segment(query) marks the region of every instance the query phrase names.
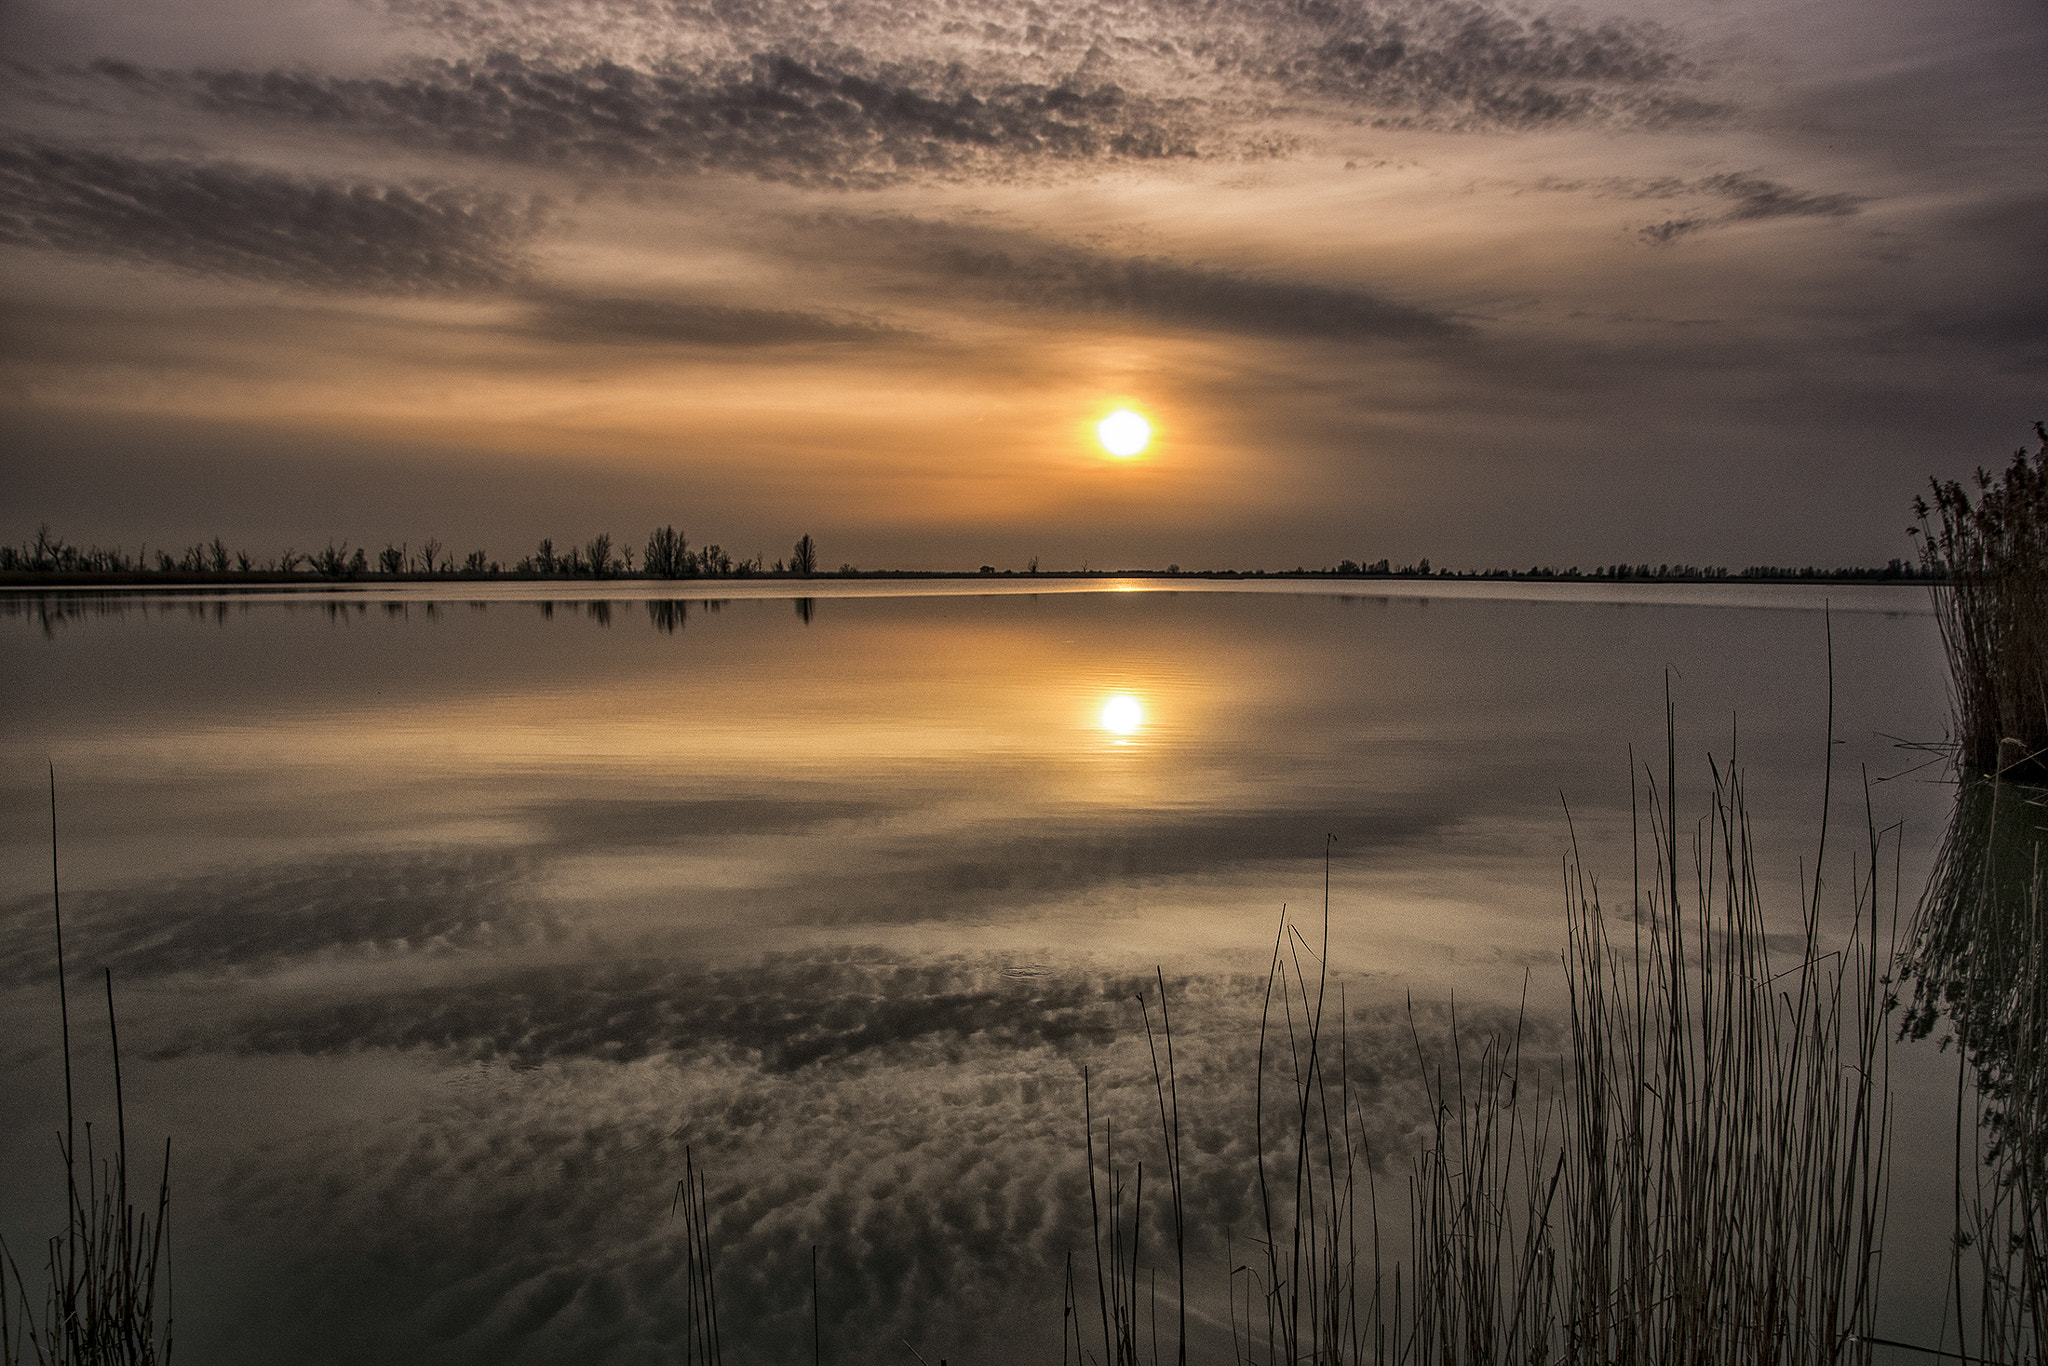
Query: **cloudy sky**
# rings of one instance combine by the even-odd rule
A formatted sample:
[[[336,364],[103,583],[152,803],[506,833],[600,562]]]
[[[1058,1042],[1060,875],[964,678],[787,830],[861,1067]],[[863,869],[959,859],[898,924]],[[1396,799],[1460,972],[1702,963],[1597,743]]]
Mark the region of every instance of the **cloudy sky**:
[[[438,539],[511,560],[542,536],[642,538],[657,521],[771,560],[808,530],[830,565],[1316,565],[1383,555],[1458,564],[1873,562],[1906,552],[1907,505],[1926,479],[2000,461],[2048,411],[2043,64],[2048,14],[2037,0],[1976,3],[1613,0],[1573,9],[1420,0],[844,0],[830,4],[752,0],[13,0],[0,11],[0,290],[5,536],[180,545],[218,533],[264,557],[289,546]],[[1092,425],[1119,405],[1147,414],[1156,439],[1140,460],[1106,459]]]

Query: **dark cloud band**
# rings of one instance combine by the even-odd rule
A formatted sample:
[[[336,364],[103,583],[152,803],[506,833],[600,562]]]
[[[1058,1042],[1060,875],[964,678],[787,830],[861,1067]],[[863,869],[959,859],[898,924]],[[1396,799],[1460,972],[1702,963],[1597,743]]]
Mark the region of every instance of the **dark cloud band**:
[[[1094,252],[1019,234],[1007,234],[912,218],[821,215],[808,221],[805,242],[828,236],[842,257],[864,258],[894,276],[899,291],[922,298],[948,294],[990,299],[1036,309],[1121,316],[1160,325],[1244,335],[1342,342],[1451,340],[1466,335],[1469,326],[1450,314],[1392,300],[1365,289],[1254,275],[1192,262]]]
[[[441,186],[407,186],[300,178],[236,163],[151,160],[24,140],[0,143],[0,243],[146,261],[207,275],[265,280],[331,290],[389,293],[498,287],[521,274],[523,248],[545,209],[541,203]]]
[[[774,53],[710,69],[629,67],[608,61],[569,66],[500,53],[480,61],[431,63],[399,77],[346,79],[304,72],[147,73],[120,64],[100,63],[102,74],[231,115],[374,136],[407,145],[584,172],[616,174],[723,171],[806,185],[865,186],[919,177],[1006,171],[1022,163],[1154,159],[1194,155],[1194,136],[1162,109],[1117,89],[1017,83],[978,88],[944,72],[860,63],[846,66]]]
[[[1446,315],[1385,300],[1368,292],[1300,282],[1271,280],[1166,261],[1093,257],[1079,254],[1049,254],[1025,259],[962,247],[940,253],[932,262],[940,274],[1002,297],[1033,305],[1128,315],[1171,325],[1246,334],[1342,341],[1446,338],[1465,330]]]
[[[1703,73],[1673,30],[1656,23],[1520,10],[1489,3],[1415,0],[1322,4],[1269,0],[1203,8],[1155,0],[1048,0],[1021,14],[1012,8],[922,0],[850,0],[834,6],[816,39],[880,62],[911,54],[964,64],[990,83],[1028,79],[1088,87],[1111,79],[1127,90],[1203,103],[1198,119],[1213,129],[1242,112],[1242,101],[1291,101],[1307,95],[1337,101],[1379,125],[1455,128],[1530,127],[1589,121],[1661,125],[1717,116],[1725,107],[1692,92]],[[386,0],[393,12],[472,51],[505,51],[564,60],[636,51],[677,55],[688,48],[793,54],[790,12],[766,0],[742,0],[705,7],[640,0],[593,0],[566,22],[560,6],[499,0]]]
[[[447,1056],[528,1066],[579,1058],[625,1062],[662,1053],[731,1052],[773,1073],[871,1054],[893,1058],[907,1047],[968,1038],[1008,1049],[1102,1047],[1114,1036],[1119,1009],[1143,983],[1141,979],[1005,977],[984,965],[937,962],[902,963],[859,953],[838,959],[782,954],[743,968],[719,970],[670,961],[562,965],[500,972],[466,983],[387,993],[323,1007],[299,1008],[237,1023],[220,1039],[197,1034],[172,1047],[173,1053],[223,1046],[237,1051],[315,1055],[381,1048],[434,1050]]]
[[[1684,84],[1700,74],[1669,31],[1652,23],[1611,20],[1592,24],[1561,16],[1516,14],[1482,3],[1449,4],[1269,6],[1266,46],[1244,63],[1246,74],[1369,110],[1374,124],[1460,130],[1527,128],[1588,122],[1657,125],[1708,120],[1726,113],[1725,106],[1690,93]]]

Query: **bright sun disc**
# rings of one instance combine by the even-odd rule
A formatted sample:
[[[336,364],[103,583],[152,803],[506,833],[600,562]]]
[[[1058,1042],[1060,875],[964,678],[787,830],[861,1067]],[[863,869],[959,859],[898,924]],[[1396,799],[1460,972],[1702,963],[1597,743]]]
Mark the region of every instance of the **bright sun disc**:
[[[1151,433],[1150,425],[1142,416],[1128,409],[1120,409],[1101,420],[1097,427],[1099,440],[1104,448],[1113,455],[1128,458],[1141,453],[1148,445]]]
[[[1143,710],[1137,699],[1127,694],[1120,694],[1113,697],[1104,705],[1101,715],[1101,724],[1107,730],[1118,735],[1127,736],[1136,732],[1143,723]]]

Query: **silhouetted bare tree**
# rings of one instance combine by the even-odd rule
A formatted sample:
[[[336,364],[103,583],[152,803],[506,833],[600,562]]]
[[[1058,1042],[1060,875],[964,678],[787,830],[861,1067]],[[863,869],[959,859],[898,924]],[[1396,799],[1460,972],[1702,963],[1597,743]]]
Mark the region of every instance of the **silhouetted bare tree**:
[[[332,543],[313,557],[312,562],[314,568],[324,577],[341,578],[348,575],[351,565],[347,545],[345,541],[338,546]]]
[[[649,536],[643,557],[643,567],[650,576],[665,578],[685,577],[693,571],[685,537],[671,525],[655,528]]]

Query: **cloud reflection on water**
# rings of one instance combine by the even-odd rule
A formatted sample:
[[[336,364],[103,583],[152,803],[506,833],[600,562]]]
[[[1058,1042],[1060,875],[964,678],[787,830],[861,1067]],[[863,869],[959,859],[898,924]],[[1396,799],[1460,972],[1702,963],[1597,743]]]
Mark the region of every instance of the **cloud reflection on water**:
[[[992,961],[956,959],[912,966],[856,953],[829,958],[793,955],[723,979],[643,975],[644,995],[695,1021],[699,1036],[646,1056],[546,1041],[519,1066],[478,1073],[448,1105],[373,1129],[335,1129],[244,1160],[228,1187],[249,1231],[319,1225],[321,1245],[295,1248],[298,1323],[269,1329],[280,1343],[317,1330],[349,1334],[351,1309],[365,1302],[388,1306],[387,1341],[414,1338],[457,1361],[515,1349],[523,1360],[635,1359],[673,1337],[680,1297],[680,1231],[663,1222],[661,1196],[687,1145],[712,1170],[723,1300],[759,1360],[785,1359],[808,1345],[807,1249],[817,1243],[824,1268],[826,1339],[836,1360],[890,1360],[899,1338],[975,1361],[1041,1360],[1058,1332],[1057,1284],[1064,1253],[1087,1246],[1086,1194],[1080,1163],[1080,1067],[1092,1065],[1098,1117],[1115,1124],[1125,1159],[1154,1162],[1147,1066],[1135,1034],[1137,979],[1057,973],[1019,984]],[[1171,981],[1180,1015],[1193,1256],[1206,1275],[1219,1269],[1225,1225],[1244,1231],[1255,1207],[1247,1150],[1251,1033],[1261,985],[1249,978]],[[1384,1005],[1353,1012],[1349,1027],[1363,1119],[1379,1152],[1404,1149],[1422,1115],[1414,1076],[1407,1017]],[[506,1038],[539,1021],[583,1017],[637,1038],[647,1021],[605,1015],[619,982],[480,984],[468,1004]],[[873,1032],[873,1049],[765,1061],[761,1053],[820,1015]],[[1423,1007],[1417,1025],[1434,1053],[1448,1023],[1441,1008]],[[1507,1020],[1484,1007],[1460,1021],[1468,1039]],[[1214,1350],[1220,1300],[1205,1296],[1197,1327]],[[387,1046],[398,1039],[344,1025],[336,1038]],[[463,1049],[461,1028],[411,1044]],[[1064,1037],[1041,1026],[1068,1015],[1087,1024]],[[1149,1237],[1166,1232],[1155,1209]],[[1555,1047],[1539,1028],[1531,1046]]]
[[[1825,644],[1817,614],[1612,604],[1109,593],[1085,596],[834,600],[807,619],[779,600],[613,612],[610,628],[584,604],[479,611],[394,602],[314,611],[261,602],[2,622],[20,638],[0,677],[6,714],[0,976],[9,1012],[42,1011],[50,969],[41,838],[43,755],[61,774],[72,961],[111,968],[132,995],[137,1085],[217,1065],[194,1108],[233,1107],[238,1082],[286,1059],[333,1070],[386,1059],[447,1076],[446,1099],[373,1118],[310,1086],[277,1140],[206,1126],[193,1167],[233,1176],[188,1194],[199,1230],[239,1220],[195,1258],[261,1243],[276,1255],[181,1308],[180,1331],[212,1360],[642,1361],[675,1334],[681,1233],[663,1220],[683,1143],[711,1166],[730,1306],[767,1361],[803,1348],[808,1248],[820,1244],[835,1361],[895,1359],[899,1336],[961,1359],[1008,1362],[1052,1349],[1060,1257],[1080,1240],[1078,1071],[1092,1067],[1122,1132],[1143,1132],[1148,1094],[1130,997],[1162,962],[1174,985],[1195,1153],[1187,1172],[1208,1229],[1243,1215],[1247,1027],[1279,904],[1320,898],[1326,834],[1333,834],[1334,956],[1348,984],[1354,1065],[1390,1150],[1414,1122],[1413,1051],[1399,1003],[1411,989],[1432,1023],[1455,986],[1462,1019],[1478,1029],[1556,958],[1563,791],[1594,864],[1625,874],[1628,741],[1660,743],[1663,667],[1698,704],[1680,735],[1685,753],[1722,743],[1738,711],[1760,835],[1792,870],[1816,800],[1806,761],[1825,710]],[[1837,619],[1841,764],[1885,758],[1877,733],[1927,734],[1943,700],[1931,618]],[[49,1060],[25,1044],[10,1077],[33,1088]],[[1103,725],[1114,696],[1141,710],[1129,737]]]

